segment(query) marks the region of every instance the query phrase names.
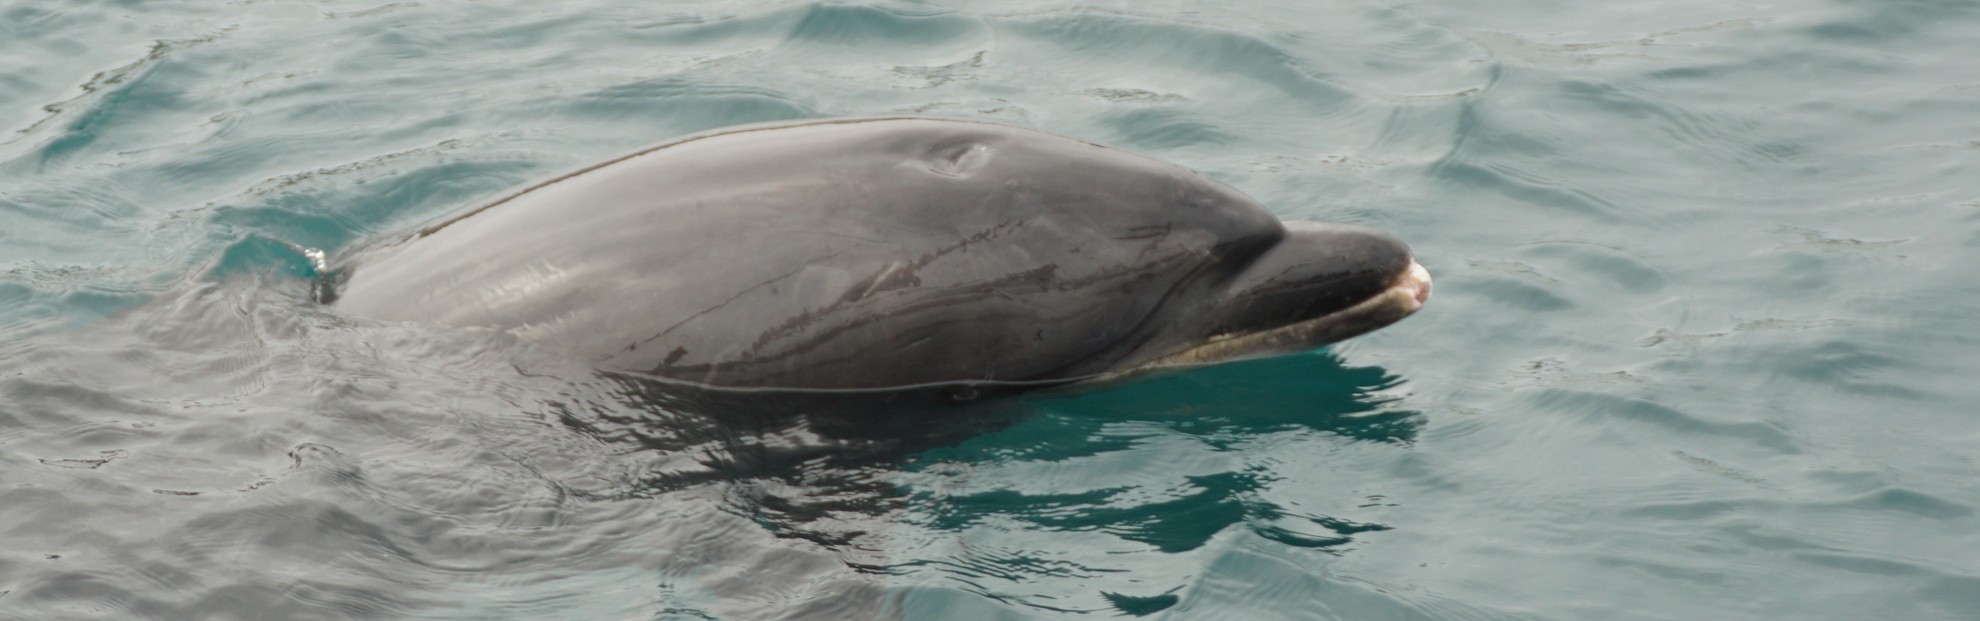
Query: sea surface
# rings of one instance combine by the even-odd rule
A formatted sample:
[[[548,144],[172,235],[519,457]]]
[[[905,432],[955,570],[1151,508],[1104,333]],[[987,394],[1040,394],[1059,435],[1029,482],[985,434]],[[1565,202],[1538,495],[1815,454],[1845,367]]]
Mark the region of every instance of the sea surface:
[[[1980,619],[1980,2],[1961,0],[1372,1],[854,2],[0,0],[0,619],[1166,619],[1255,621],[1281,619]],[[1368,224],[1404,237],[1437,279],[1430,306],[1397,326],[1326,349],[1082,393],[999,402],[981,412],[875,430],[858,421],[693,417],[633,387],[468,334],[358,320],[308,302],[314,265],[298,248],[338,251],[486,201],[512,188],[680,135],[741,122],[915,113],[1018,123],[1180,162],[1246,191],[1282,216]]]

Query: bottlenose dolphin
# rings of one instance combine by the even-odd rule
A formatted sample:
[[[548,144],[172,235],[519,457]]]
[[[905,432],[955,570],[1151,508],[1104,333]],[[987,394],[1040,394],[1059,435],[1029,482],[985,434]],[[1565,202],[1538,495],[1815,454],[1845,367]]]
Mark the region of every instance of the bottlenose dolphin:
[[[1388,325],[1419,309],[1429,296],[1430,278],[1402,241],[1362,226],[1282,220],[1239,191],[1176,164],[1039,131],[989,122],[924,118],[863,118],[742,126],[688,137],[564,175],[342,257],[323,298],[347,314],[375,319],[497,329],[580,356],[604,370],[715,388],[862,391],[928,386],[1055,385],[1312,349]]]

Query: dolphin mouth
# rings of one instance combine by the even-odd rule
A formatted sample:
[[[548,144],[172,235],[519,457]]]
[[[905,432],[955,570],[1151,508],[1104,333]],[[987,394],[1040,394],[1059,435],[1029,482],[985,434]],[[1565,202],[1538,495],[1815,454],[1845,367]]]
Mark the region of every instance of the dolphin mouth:
[[[1147,363],[1142,369],[1202,365],[1236,360],[1274,356],[1306,351],[1373,331],[1394,323],[1420,310],[1431,297],[1432,281],[1429,272],[1412,258],[1408,266],[1385,288],[1376,294],[1347,308],[1324,315],[1282,326],[1240,334],[1218,336],[1198,345]]]
[[[1401,290],[1407,292],[1414,304],[1408,312],[1413,313],[1427,303],[1431,296],[1432,284],[1432,279],[1427,269],[1412,259],[1408,267],[1403,274],[1399,276],[1396,282],[1390,286],[1390,290]]]

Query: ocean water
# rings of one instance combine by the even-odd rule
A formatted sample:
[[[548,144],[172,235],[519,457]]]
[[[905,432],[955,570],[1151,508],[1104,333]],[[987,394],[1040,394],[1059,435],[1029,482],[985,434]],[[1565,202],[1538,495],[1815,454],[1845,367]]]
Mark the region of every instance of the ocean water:
[[[1128,2],[461,2],[0,0],[0,619],[1980,619],[1980,104],[1980,3],[1958,0],[1559,2],[1364,1]],[[478,203],[516,186],[689,132],[760,120],[902,113],[1003,120],[1154,155],[1230,182],[1285,216],[1363,223],[1402,235],[1438,280],[1427,310],[1389,329],[1311,354],[1255,361],[1088,393],[1005,401],[903,434],[872,421],[698,419],[615,381],[456,333],[355,321],[307,302],[311,264],[290,245],[336,250]]]

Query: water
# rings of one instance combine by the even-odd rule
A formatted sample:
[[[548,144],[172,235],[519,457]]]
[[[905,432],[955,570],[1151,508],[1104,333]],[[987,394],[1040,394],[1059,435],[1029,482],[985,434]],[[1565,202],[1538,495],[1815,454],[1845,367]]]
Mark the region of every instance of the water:
[[[1980,2],[1562,2],[965,2],[806,5],[764,2],[0,2],[0,619],[1009,619],[1137,616],[1178,619],[1980,619],[1980,349],[1980,173]],[[1285,216],[1357,222],[1398,232],[1438,278],[1431,307],[1398,326],[1310,355],[1254,362],[1095,393],[1005,403],[907,435],[833,420],[709,420],[673,413],[638,391],[539,355],[432,330],[354,322],[306,303],[311,263],[288,244],[333,250],[467,206],[518,185],[691,131],[756,120],[914,112],[1011,121],[1179,161],[1243,189]]]

